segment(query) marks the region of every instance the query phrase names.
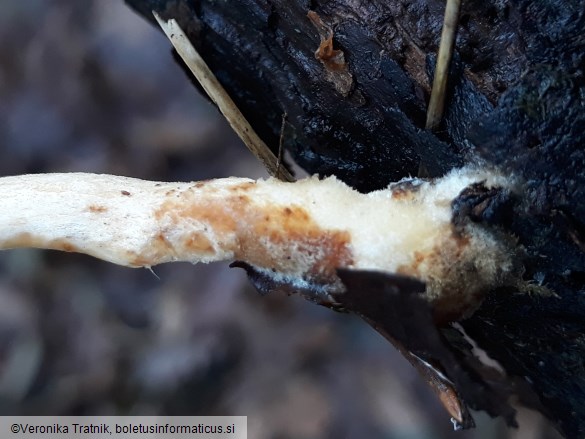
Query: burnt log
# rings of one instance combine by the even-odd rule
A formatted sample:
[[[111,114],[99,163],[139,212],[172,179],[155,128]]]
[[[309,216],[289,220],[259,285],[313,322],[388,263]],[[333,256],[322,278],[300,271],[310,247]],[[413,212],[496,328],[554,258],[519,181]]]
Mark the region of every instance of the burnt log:
[[[378,189],[409,175],[440,176],[452,169],[470,163],[494,166],[518,178],[521,196],[463,194],[454,205],[455,213],[512,233],[524,250],[524,280],[550,293],[534,294],[507,289],[492,292],[472,316],[459,324],[492,357],[500,362],[510,378],[522,380],[536,393],[540,410],[549,417],[566,437],[585,437],[585,201],[585,10],[582,0],[540,2],[533,0],[463,2],[443,124],[432,133],[423,128],[444,11],[443,1],[423,0],[408,2],[372,0],[244,0],[236,2],[209,0],[126,0],[128,4],[153,23],[151,11],[177,20],[261,138],[278,154],[282,118],[287,115],[282,143],[297,163],[312,174],[334,175],[361,191]],[[441,329],[443,339],[455,352],[467,349],[449,326]],[[344,56],[333,60],[322,52],[328,32],[333,33],[331,50]]]

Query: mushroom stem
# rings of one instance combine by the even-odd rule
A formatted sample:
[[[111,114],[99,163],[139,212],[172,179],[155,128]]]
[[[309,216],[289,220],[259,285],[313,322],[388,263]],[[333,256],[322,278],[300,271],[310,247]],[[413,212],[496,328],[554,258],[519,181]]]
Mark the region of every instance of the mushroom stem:
[[[189,183],[162,183],[117,176],[76,173],[27,175],[0,178],[0,248],[33,247],[85,253],[110,262],[131,267],[148,267],[171,261],[206,262],[237,259],[287,282],[309,281],[326,286],[333,292],[343,289],[336,272],[337,268],[379,270],[415,277],[427,283],[427,297],[433,301],[452,295],[469,294],[499,285],[514,266],[510,249],[487,230],[471,224],[462,233],[453,229],[451,203],[465,187],[481,181],[488,185],[507,184],[501,177],[461,169],[437,181],[408,180],[391,185],[388,189],[365,194],[359,193],[332,177],[321,181],[314,177],[292,183],[272,179],[255,181],[243,178],[229,178]]]

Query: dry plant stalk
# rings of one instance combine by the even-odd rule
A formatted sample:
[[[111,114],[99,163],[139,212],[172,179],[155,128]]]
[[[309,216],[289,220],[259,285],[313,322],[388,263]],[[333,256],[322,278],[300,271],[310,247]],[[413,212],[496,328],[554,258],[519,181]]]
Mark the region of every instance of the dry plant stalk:
[[[440,315],[461,315],[473,309],[484,291],[509,281],[513,273],[514,255],[509,246],[490,232],[472,223],[459,230],[453,227],[451,203],[464,188],[483,180],[488,185],[508,185],[502,177],[460,169],[437,181],[408,180],[391,185],[388,189],[365,194],[355,191],[333,177],[323,180],[312,177],[291,184],[274,179],[256,181],[244,178],[228,178],[189,183],[162,183],[117,176],[76,173],[25,175],[0,178],[0,248],[33,247],[84,253],[113,263],[131,267],[149,267],[172,261],[207,262],[239,259],[278,281],[301,287],[309,282],[320,285],[329,293],[344,292],[336,272],[338,268],[377,270],[411,276],[426,282],[426,296]]]
[[[285,181],[294,181],[294,177],[283,167],[278,165],[277,157],[257,134],[220,83],[174,19],[163,21],[157,13],[153,12],[154,17],[171,42],[178,53],[208,95],[218,107],[236,133],[248,148],[265,166],[269,174]]]
[[[440,44],[429,105],[427,113],[426,128],[432,130],[437,128],[441,121],[443,114],[445,102],[445,96],[447,84],[449,68],[454,48],[457,30],[461,0],[447,0],[442,31]]]

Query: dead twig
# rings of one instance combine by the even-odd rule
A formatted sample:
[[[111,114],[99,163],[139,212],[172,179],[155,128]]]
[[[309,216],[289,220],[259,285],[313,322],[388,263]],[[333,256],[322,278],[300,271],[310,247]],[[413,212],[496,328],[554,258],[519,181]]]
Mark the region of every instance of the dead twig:
[[[286,125],[287,118],[288,116],[286,112],[282,115],[281,129],[280,131],[279,142],[279,146],[277,160],[277,172],[278,172],[282,164],[284,149],[284,133]]]
[[[218,107],[231,126],[248,148],[265,166],[270,175],[274,176],[284,181],[295,181],[294,177],[284,168],[278,166],[277,157],[257,134],[239,110],[236,105],[220,83],[174,19],[164,22],[159,15],[153,12],[158,23],[167,36],[178,53],[209,96]]]
[[[440,44],[433,83],[429,105],[427,113],[426,128],[432,130],[436,129],[440,124],[443,114],[445,102],[445,97],[449,68],[453,52],[457,29],[461,0],[447,0],[443,26]]]

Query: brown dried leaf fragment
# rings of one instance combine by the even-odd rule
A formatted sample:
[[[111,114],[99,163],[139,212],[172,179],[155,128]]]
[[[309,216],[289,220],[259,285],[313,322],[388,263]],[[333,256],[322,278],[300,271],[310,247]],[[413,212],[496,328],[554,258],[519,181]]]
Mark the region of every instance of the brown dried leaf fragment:
[[[333,84],[337,92],[341,94],[346,98],[349,94],[353,85],[353,77],[349,71],[348,66],[343,51],[333,48],[333,39],[334,33],[331,27],[324,23],[323,21],[315,11],[309,11],[307,15],[315,27],[320,37],[320,44],[315,53],[315,58],[319,60],[324,66],[326,70],[326,79]]]
[[[493,417],[502,416],[509,426],[516,426],[515,411],[509,403],[510,389],[498,387],[472,364],[456,354],[447,342],[443,333],[437,326],[433,308],[424,297],[428,285],[415,278],[377,271],[341,268],[336,271],[346,289],[343,293],[332,293],[333,299],[346,310],[358,315],[395,346],[427,381],[449,414],[456,429],[471,428],[475,425],[469,409],[484,410]]]

